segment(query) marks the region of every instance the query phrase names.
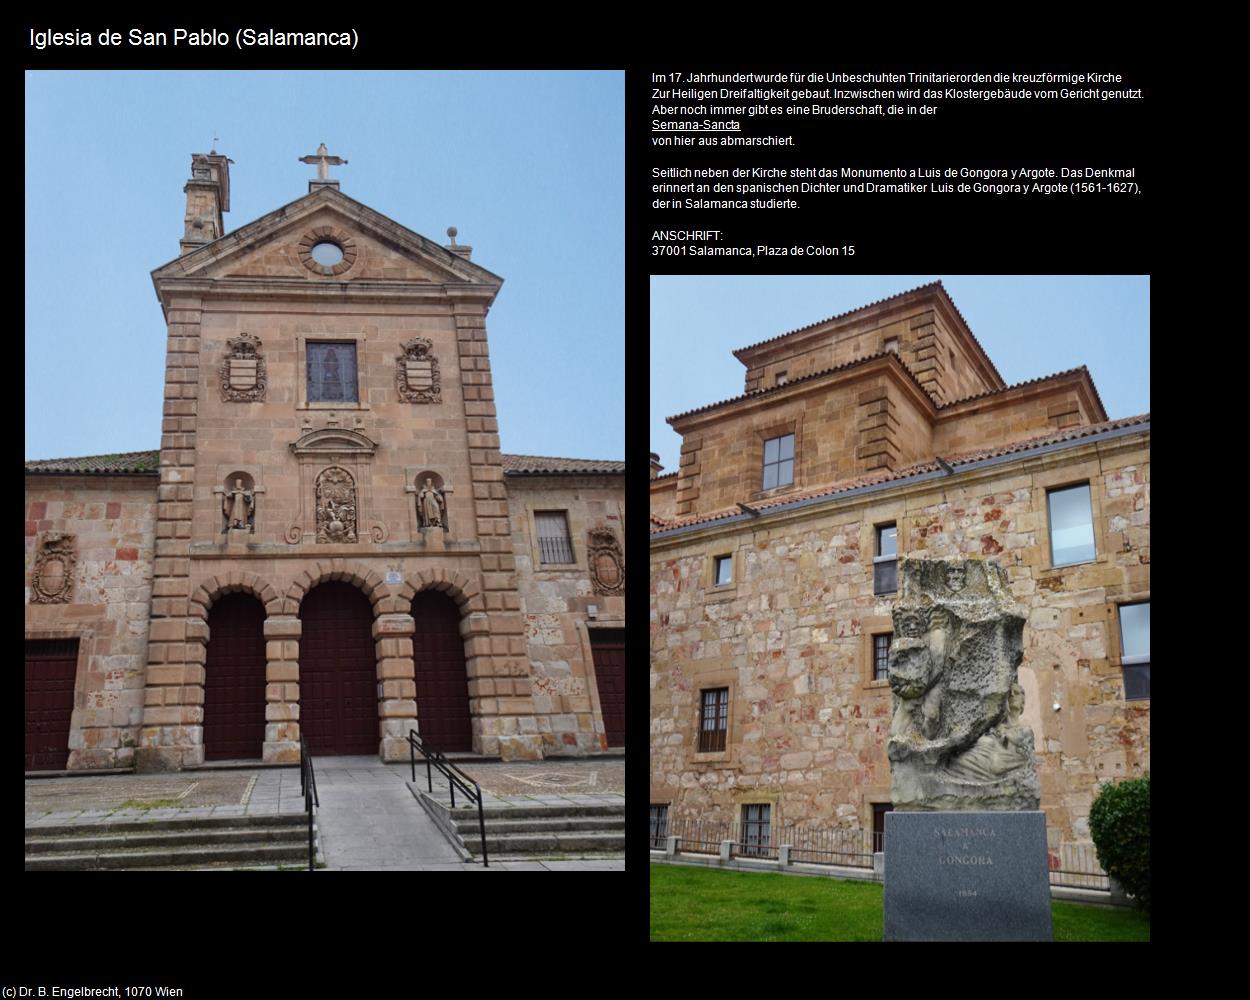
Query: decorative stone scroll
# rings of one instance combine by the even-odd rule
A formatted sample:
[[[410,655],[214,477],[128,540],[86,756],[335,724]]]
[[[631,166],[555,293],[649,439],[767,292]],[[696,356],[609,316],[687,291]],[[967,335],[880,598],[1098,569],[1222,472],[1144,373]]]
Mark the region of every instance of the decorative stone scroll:
[[[228,338],[228,352],[220,367],[222,397],[224,401],[248,402],[264,400],[266,383],[265,359],[260,352],[262,342],[245,331],[237,338]]]
[[[905,558],[901,565],[901,595],[893,610],[895,631],[889,655],[889,680],[893,695],[893,716],[888,745],[895,810],[1037,810],[1041,798],[1031,729],[1020,721],[1024,698],[1016,673],[1023,656],[1023,628],[1027,615],[1009,593],[1006,570],[993,560],[924,560]]]
[[[332,467],[323,471],[318,477],[316,483],[316,521],[317,527],[316,542],[321,543],[355,543],[357,539],[357,507],[355,482],[350,473],[339,467]]]
[[[76,559],[76,535],[58,532],[49,532],[41,536],[33,574],[32,603],[69,603],[72,597]]]
[[[622,548],[614,533],[607,528],[597,528],[589,530],[589,564],[593,589],[596,594],[611,596],[619,596],[624,594],[624,573]]]
[[[438,360],[431,354],[432,342],[429,338],[416,337],[401,344],[404,352],[397,358],[396,375],[396,386],[399,397],[407,402],[418,403],[437,403],[442,401]]]

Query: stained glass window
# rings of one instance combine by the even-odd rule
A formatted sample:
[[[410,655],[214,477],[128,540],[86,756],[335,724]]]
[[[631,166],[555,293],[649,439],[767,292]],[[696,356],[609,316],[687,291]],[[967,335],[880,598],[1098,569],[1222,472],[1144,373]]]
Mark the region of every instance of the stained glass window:
[[[308,402],[358,402],[356,361],[356,345],[352,343],[310,343],[306,345]]]

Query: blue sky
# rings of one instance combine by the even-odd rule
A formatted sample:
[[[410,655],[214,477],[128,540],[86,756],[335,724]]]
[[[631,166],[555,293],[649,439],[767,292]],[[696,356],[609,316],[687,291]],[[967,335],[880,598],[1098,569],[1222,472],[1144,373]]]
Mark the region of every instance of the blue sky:
[[[677,469],[680,439],[664,418],[743,393],[745,369],[731,351],[939,279],[1008,385],[1084,365],[1089,369],[1110,419],[1149,412],[1149,276],[968,276],[935,274],[902,276],[652,276],[650,293],[651,375],[650,450],[658,452],[666,473]]]
[[[192,152],[216,150],[231,157],[231,211],[224,217],[227,233],[306,194],[316,169],[297,162],[321,143],[350,163],[330,169],[344,193],[440,244],[454,224],[458,242],[474,247],[472,260],[506,279],[487,321],[503,451],[514,453],[624,459],[624,277],[623,74],[616,72],[194,72],[39,72],[26,74],[26,425],[25,458],[35,459],[154,449],[160,442],[165,328],[149,272],[178,256]]]

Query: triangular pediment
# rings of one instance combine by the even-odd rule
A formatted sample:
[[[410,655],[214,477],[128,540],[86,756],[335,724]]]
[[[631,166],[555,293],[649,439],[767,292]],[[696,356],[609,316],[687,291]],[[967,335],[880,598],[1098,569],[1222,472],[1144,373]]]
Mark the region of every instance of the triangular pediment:
[[[363,283],[402,286],[474,286],[497,291],[503,279],[443,246],[408,229],[333,188],[323,187],[153,271],[153,279],[160,294],[162,286],[182,278],[253,284],[260,278],[286,285],[292,282],[315,284]],[[308,252],[316,242],[335,242],[344,252],[343,261],[332,267],[318,264]]]

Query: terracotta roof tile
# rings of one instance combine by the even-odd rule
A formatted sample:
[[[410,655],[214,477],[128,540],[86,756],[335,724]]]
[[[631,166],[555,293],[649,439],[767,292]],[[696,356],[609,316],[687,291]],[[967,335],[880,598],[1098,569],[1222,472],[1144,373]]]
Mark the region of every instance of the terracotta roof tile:
[[[43,460],[29,460],[25,462],[25,471],[29,473],[56,474],[159,474],[159,451],[140,451],[104,455]]]
[[[1027,380],[997,389],[988,390],[940,404],[937,409],[946,409],[970,401],[1006,392],[1024,386],[1080,372],[1084,372],[1088,378],[1096,400],[1099,406],[1105,414],[1105,409],[1093,379],[1086,366],[1083,366]]]
[[[106,455],[26,461],[25,471],[31,473],[60,474],[85,474],[136,473],[159,474],[159,450]],[[501,454],[504,473],[512,475],[565,474],[622,474],[625,470],[625,462]]]
[[[783,390],[798,384],[886,357],[893,357],[902,371],[928,396],[928,391],[896,353],[883,351],[829,368],[797,377],[780,385],[771,386],[749,392],[674,415],[665,419],[670,422],[727,404],[747,399],[752,399]]]
[[[1147,414],[1071,428],[979,450],[940,457],[949,465],[955,467],[1004,455],[1026,451],[1049,445],[1148,422],[1151,416]],[[938,471],[943,467],[935,460],[915,464],[893,471],[887,470],[835,483],[818,486],[750,504],[751,509],[760,512],[806,499],[835,495],[865,486],[905,479],[928,472]],[[699,515],[692,515],[663,521],[653,516],[651,533],[721,520],[739,515],[743,512],[737,506]]]
[[[598,474],[624,474],[626,464],[622,461],[598,460],[520,455],[501,454],[504,472],[508,475]]]

